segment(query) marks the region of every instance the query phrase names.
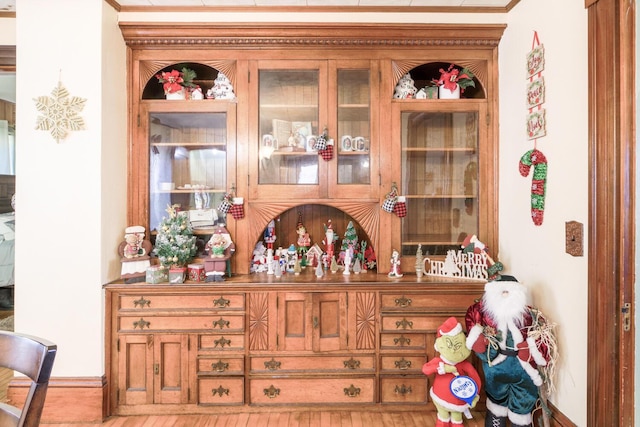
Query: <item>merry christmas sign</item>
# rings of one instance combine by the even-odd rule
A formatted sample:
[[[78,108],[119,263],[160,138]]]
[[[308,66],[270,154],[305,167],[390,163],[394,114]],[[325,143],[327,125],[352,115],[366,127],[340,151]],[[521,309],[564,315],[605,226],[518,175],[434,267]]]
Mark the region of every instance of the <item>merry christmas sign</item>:
[[[449,250],[446,255],[445,259],[442,261],[425,258],[430,268],[423,274],[434,276],[448,277],[465,279],[486,281],[488,278],[488,255],[484,252],[479,253]]]

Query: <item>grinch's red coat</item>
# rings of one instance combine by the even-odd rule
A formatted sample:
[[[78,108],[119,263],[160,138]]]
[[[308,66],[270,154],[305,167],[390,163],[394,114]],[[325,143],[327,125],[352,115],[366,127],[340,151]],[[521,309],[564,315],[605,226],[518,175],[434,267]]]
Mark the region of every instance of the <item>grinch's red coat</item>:
[[[451,382],[456,376],[452,373],[445,373],[443,374],[437,374],[434,379],[430,393],[433,400],[451,411],[464,412],[469,406],[466,402],[454,396],[451,391],[450,386]],[[458,363],[454,365],[437,356],[432,359],[423,365],[422,372],[428,376],[438,372],[438,368],[440,364],[450,365],[455,366],[459,375],[468,376],[474,380],[478,387],[479,393],[481,385],[481,380],[479,375],[471,363],[466,360]]]

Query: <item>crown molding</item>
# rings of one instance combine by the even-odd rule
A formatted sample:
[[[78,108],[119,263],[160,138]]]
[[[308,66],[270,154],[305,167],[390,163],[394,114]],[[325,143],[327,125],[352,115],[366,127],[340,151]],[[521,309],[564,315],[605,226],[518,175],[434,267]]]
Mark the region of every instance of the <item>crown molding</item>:
[[[354,24],[319,23],[290,24],[286,23],[192,23],[120,22],[120,27],[126,44],[133,48],[149,48],[155,46],[165,48],[190,46],[224,48],[268,48],[299,47],[359,49],[388,47],[396,49],[401,48],[413,48],[423,46],[436,46],[443,47],[470,46],[493,47],[497,46],[506,27],[505,24]]]

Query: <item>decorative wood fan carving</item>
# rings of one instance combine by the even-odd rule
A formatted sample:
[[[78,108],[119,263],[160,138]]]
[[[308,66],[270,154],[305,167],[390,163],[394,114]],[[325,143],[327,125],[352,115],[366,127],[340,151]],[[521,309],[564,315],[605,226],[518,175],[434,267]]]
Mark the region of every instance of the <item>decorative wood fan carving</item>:
[[[164,61],[140,61],[140,87],[144,88],[149,80],[157,74],[161,70],[173,64],[180,63],[180,61],[168,60]],[[225,74],[230,80],[235,89],[236,85],[236,60],[213,60],[198,62],[200,64],[206,65],[215,69]]]
[[[375,293],[371,292],[358,292],[356,295],[356,347],[358,350],[375,349],[375,321],[376,317],[375,300]]]
[[[487,80],[487,75],[488,73],[486,61],[478,60],[473,61],[465,60],[451,62],[463,68],[468,68],[476,77],[482,86],[485,87]],[[424,64],[424,61],[409,60],[405,61],[392,61],[392,70],[394,78],[394,84],[398,82],[403,75],[415,68]],[[439,76],[433,75],[434,79]],[[447,61],[436,61],[439,62],[449,62]],[[393,93],[393,86],[392,88],[391,96]]]
[[[250,320],[249,335],[249,346],[251,350],[268,350],[268,297],[267,293],[250,293],[249,316]]]
[[[318,203],[336,208],[348,214],[360,225],[367,235],[375,249],[378,245],[378,237],[380,206],[376,203],[366,203],[346,201],[333,201],[329,203],[322,202]],[[277,203],[250,203],[251,215],[250,222],[251,232],[250,241],[257,241],[270,221],[278,216],[283,212],[301,204],[293,202],[279,202]]]

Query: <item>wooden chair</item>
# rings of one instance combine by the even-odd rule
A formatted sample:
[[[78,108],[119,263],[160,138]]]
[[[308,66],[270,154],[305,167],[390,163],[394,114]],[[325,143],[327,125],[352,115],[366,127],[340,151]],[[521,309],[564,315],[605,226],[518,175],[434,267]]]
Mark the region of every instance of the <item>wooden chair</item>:
[[[0,402],[0,427],[38,427],[44,405],[50,377],[57,349],[56,345],[46,340],[36,337],[19,333],[0,331],[0,366],[16,371],[30,378],[33,382],[27,395],[22,409],[8,404]]]

